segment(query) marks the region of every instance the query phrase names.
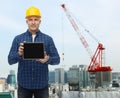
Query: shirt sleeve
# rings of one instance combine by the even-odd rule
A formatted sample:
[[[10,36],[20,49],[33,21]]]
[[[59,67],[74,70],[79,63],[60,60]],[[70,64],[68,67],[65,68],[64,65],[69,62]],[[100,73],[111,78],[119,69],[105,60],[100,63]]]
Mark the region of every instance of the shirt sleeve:
[[[49,44],[47,56],[48,54],[50,58],[49,59],[46,63],[46,64],[55,65],[59,64],[60,62],[60,58],[57,50],[52,38],[49,40]]]
[[[18,51],[19,44],[17,38],[18,37],[15,37],[12,43],[12,45],[10,51],[8,55],[8,63],[11,65],[16,63],[23,58],[19,56]]]

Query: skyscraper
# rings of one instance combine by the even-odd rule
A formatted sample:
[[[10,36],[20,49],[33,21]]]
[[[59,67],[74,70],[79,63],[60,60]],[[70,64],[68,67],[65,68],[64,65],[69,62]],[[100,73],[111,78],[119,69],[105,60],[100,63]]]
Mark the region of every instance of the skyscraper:
[[[65,83],[64,78],[64,69],[62,68],[59,68],[55,69],[55,81],[56,83],[60,83],[64,84]]]
[[[49,83],[55,83],[55,71],[50,71],[49,74]]]
[[[69,67],[68,76],[67,74],[69,85],[71,86],[72,90],[79,90],[80,88],[84,88],[88,86],[89,86],[90,82],[89,84],[89,73],[87,71],[87,66],[85,65],[78,65],[80,66],[75,65],[73,66],[70,68]]]
[[[10,74],[8,74],[7,80],[7,84],[14,85],[16,84],[16,80],[15,71],[14,70],[10,70]]]

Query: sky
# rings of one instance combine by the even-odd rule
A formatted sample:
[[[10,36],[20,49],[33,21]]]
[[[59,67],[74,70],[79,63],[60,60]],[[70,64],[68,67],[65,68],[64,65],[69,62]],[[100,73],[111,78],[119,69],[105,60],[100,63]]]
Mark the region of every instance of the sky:
[[[66,69],[66,70],[73,65],[78,65],[82,64],[89,65],[90,61],[90,58],[86,50],[79,39],[79,37],[76,32],[75,32],[66,15],[64,11],[61,7],[61,3],[62,5],[64,3],[76,21],[78,26],[79,26],[81,34],[83,35],[88,43],[90,48],[92,52],[93,55],[98,45],[98,43],[91,37],[90,37],[88,33],[83,30],[85,29],[89,30],[92,35],[93,35],[104,45],[105,49],[105,65],[107,66],[111,66],[114,72],[115,71],[120,71],[120,66],[119,62],[120,58],[120,51],[119,53],[120,47],[120,14],[120,0],[1,0],[0,3],[0,11],[1,9],[0,16],[0,32],[1,36],[0,40],[1,44],[0,51],[0,77],[6,76],[9,72],[9,70],[15,70],[16,74],[17,72],[17,64],[11,65],[9,65],[7,59],[10,48],[13,40],[15,36],[24,32],[27,30],[27,26],[25,20],[25,13],[27,8],[31,6],[35,6],[39,8],[42,14],[42,22],[40,26],[40,30],[46,34],[50,35],[53,39],[58,50],[61,60],[60,64],[55,66],[49,66],[49,69],[52,70],[56,68],[62,67]],[[61,54],[64,53],[64,56]]]

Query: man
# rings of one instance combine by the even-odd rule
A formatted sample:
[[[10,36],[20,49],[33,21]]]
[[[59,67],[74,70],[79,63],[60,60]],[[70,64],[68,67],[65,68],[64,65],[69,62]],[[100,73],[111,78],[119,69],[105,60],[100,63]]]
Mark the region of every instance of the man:
[[[55,65],[59,64],[60,60],[60,58],[54,43],[52,38],[49,36],[43,33],[39,30],[39,26],[41,22],[41,14],[38,8],[37,8],[33,6],[26,10],[26,22],[28,26],[28,30],[26,32],[16,36],[13,41],[12,46],[9,53],[8,57],[8,61],[10,65],[17,63],[18,63],[18,71],[17,75],[18,83],[18,98],[32,98],[33,95],[34,97],[35,98],[47,98],[49,97],[48,86],[48,64]],[[43,59],[31,60],[25,60],[21,57],[23,56],[24,46],[23,42],[43,42],[45,46],[44,45],[45,49],[44,57]]]

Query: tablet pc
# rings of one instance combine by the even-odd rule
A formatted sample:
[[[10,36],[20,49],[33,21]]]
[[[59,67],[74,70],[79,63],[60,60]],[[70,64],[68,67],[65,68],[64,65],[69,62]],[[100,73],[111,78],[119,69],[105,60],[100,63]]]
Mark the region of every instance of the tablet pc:
[[[25,60],[29,59],[27,60],[34,59],[40,59],[44,58],[44,43],[38,43],[40,42],[35,43],[31,42],[27,42],[23,43],[24,45],[23,55],[23,59],[27,59]]]

